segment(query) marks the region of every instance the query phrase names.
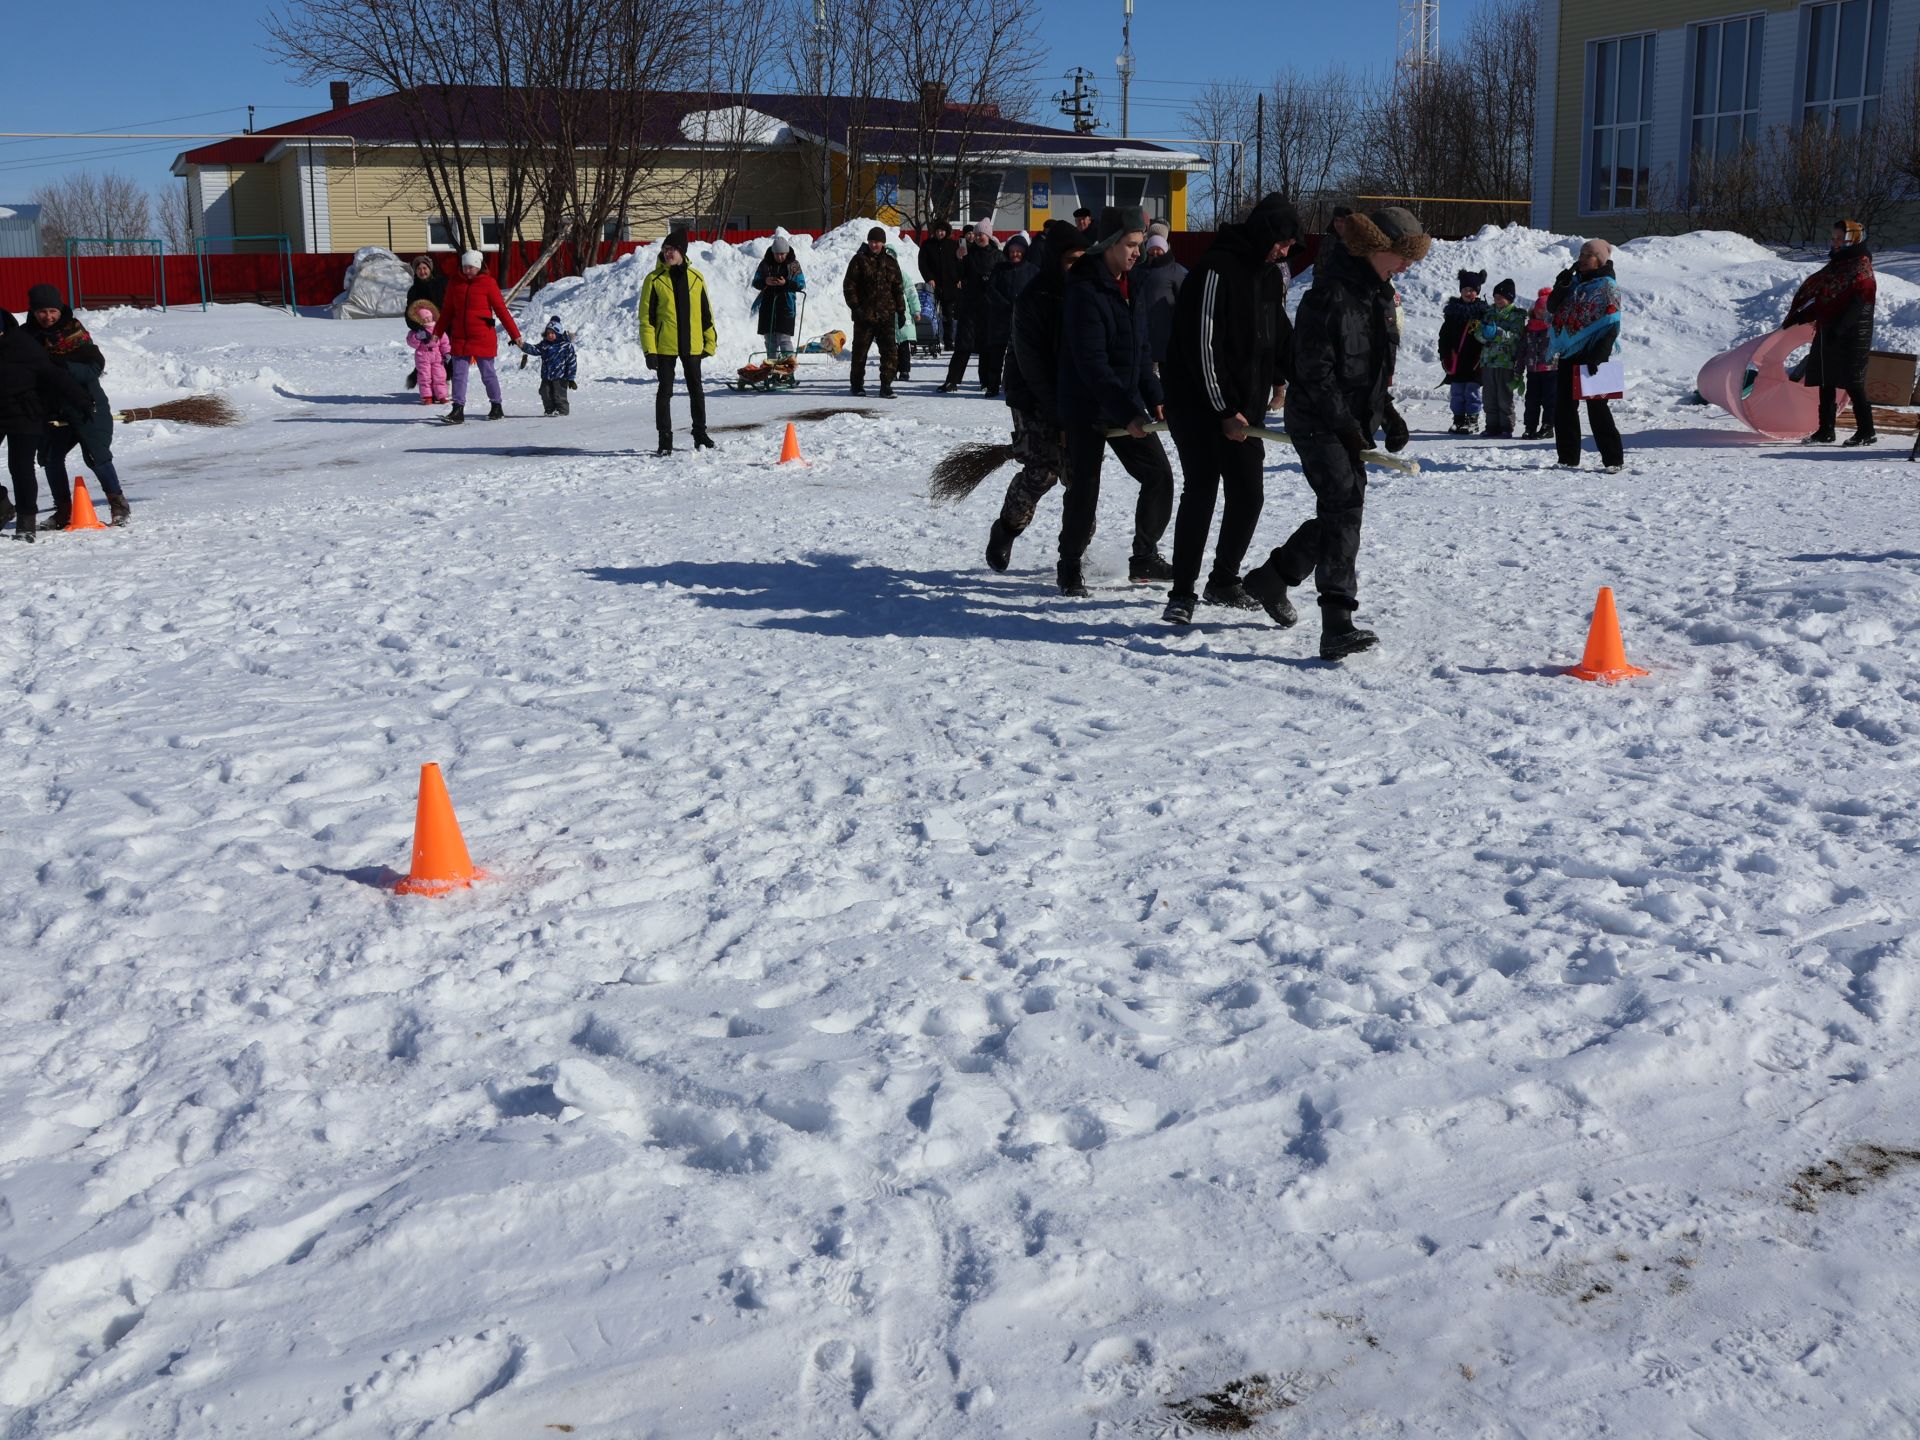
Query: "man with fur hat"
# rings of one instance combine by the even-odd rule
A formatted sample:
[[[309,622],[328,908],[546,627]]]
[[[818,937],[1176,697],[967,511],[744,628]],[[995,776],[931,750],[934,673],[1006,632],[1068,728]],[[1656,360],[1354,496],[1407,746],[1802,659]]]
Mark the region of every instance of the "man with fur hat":
[[[1875,445],[1878,437],[1865,387],[1877,294],[1877,283],[1870,251],[1864,242],[1864,229],[1857,221],[1843,220],[1834,223],[1828,263],[1799,287],[1781,328],[1812,324],[1817,331],[1805,365],[1803,383],[1819,390],[1818,429],[1806,439],[1808,444],[1832,444],[1836,440],[1837,391],[1847,390],[1856,431],[1844,444],[1849,448]]]
[[[1463,269],[1458,272],[1459,294],[1445,305],[1438,349],[1449,391],[1453,420],[1451,434],[1468,435],[1476,432],[1483,406],[1480,381],[1481,353],[1479,327],[1489,307],[1480,297],[1488,273]]]
[[[946,380],[940,388],[942,393],[957,392],[970,358],[979,355],[978,379],[987,394],[998,394],[998,377],[989,377],[986,333],[990,322],[991,278],[1002,257],[993,237],[992,218],[984,217],[967,233],[967,247],[959,261],[957,314],[958,324]]]
[[[1005,395],[1013,425],[1013,457],[1021,467],[1008,486],[1000,514],[993,523],[986,552],[987,564],[998,573],[1009,569],[1013,542],[1033,521],[1039,500],[1063,478],[1065,463],[1058,406],[1059,346],[1067,271],[1086,253],[1086,234],[1066,221],[1048,220],[1034,249],[1035,275],[1013,304],[1009,351],[1004,365]]]
[[[850,260],[843,282],[843,294],[854,322],[851,350],[850,394],[864,396],[868,352],[876,343],[879,348],[880,398],[893,398],[897,355],[896,336],[905,323],[906,304],[903,279],[896,259],[888,254],[886,231],[878,225],[868,231],[865,245]]]
[[[1260,608],[1241,586],[1240,571],[1263,505],[1263,445],[1246,431],[1259,425],[1284,388],[1290,363],[1292,328],[1286,312],[1286,255],[1299,238],[1300,224],[1295,208],[1279,194],[1267,195],[1242,222],[1225,226],[1175,298],[1170,345],[1163,368],[1169,426],[1181,463],[1183,481],[1175,532],[1172,582],[1164,617],[1171,624],[1190,624],[1197,601],[1239,609]],[[1225,504],[1211,575],[1201,596],[1195,593],[1218,493],[1224,488]]]
[[[1065,433],[1068,486],[1059,545],[1057,580],[1062,595],[1086,596],[1082,559],[1095,530],[1103,457],[1108,446],[1140,486],[1128,577],[1136,583],[1162,582],[1173,574],[1158,547],[1172,517],[1173,487],[1171,467],[1158,437],[1147,430],[1162,403],[1161,385],[1153,370],[1143,318],[1136,313],[1125,283],[1143,248],[1147,218],[1139,207],[1110,207],[1103,212],[1096,240],[1069,271],[1062,320],[1062,353],[1058,377],[1060,420]],[[1116,428],[1126,433],[1109,440],[1106,433]]]
[[[1285,425],[1316,498],[1316,510],[1265,563],[1244,577],[1244,587],[1283,629],[1298,622],[1286,591],[1313,576],[1318,591],[1322,625],[1319,654],[1333,662],[1375,646],[1378,636],[1353,624],[1358,602],[1357,559],[1366,487],[1363,453],[1390,413],[1388,390],[1397,359],[1394,277],[1425,257],[1431,243],[1416,217],[1399,206],[1346,217],[1342,246],[1316,266],[1314,284],[1299,306],[1294,328],[1292,376],[1285,403]]]

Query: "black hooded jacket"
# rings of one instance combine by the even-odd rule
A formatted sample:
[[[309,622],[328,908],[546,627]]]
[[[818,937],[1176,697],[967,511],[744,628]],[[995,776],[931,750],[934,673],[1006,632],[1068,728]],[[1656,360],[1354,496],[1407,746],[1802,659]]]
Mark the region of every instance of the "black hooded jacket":
[[[78,418],[92,415],[93,403],[85,387],[49,356],[45,348],[11,314],[0,308],[0,434],[34,439],[43,434],[49,413],[70,414]]]
[[[934,287],[936,299],[943,303],[949,302],[956,297],[960,270],[960,260],[953,237],[948,234],[941,236],[930,236],[920,245],[918,264],[922,280]]]
[[[1153,369],[1144,318],[1136,312],[1125,289],[1109,271],[1101,253],[1088,252],[1068,272],[1062,318],[1061,356],[1058,371],[1059,420],[1063,427],[1118,428],[1162,403],[1162,386]]]
[[[1385,420],[1389,385],[1395,370],[1398,346],[1393,285],[1379,278],[1370,262],[1343,249],[1323,254],[1312,286],[1298,308],[1293,335],[1293,374],[1284,409],[1287,432],[1299,437],[1334,434],[1355,429],[1370,438]]]
[[[1056,263],[1044,263],[1013,302],[1009,350],[1003,369],[1004,394],[1009,408],[1039,421],[1049,429],[1059,429],[1057,402],[1060,336],[1065,294],[1065,271]]]
[[[1293,328],[1286,314],[1286,267],[1266,262],[1271,242],[1261,242],[1243,224],[1224,227],[1210,249],[1184,281],[1175,300],[1171,341],[1162,370],[1169,410],[1179,415],[1223,417],[1237,413],[1256,425],[1265,411],[1273,389],[1290,377]]]

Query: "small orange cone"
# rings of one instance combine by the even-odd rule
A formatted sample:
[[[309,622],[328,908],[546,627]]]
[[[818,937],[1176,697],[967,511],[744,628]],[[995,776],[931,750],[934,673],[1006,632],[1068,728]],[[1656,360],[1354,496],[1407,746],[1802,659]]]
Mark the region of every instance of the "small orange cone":
[[[76,475],[73,482],[71,511],[67,529],[71,531],[88,530],[102,530],[109,528],[99,520],[88,494],[83,476]]]
[[[469,857],[440,769],[434,762],[422,765],[410,874],[396,886],[399,894],[437,896],[470,886],[477,873]]]
[[[1648,671],[1630,664],[1625,655],[1611,587],[1602,587],[1599,591],[1582,662],[1565,673],[1589,681],[1615,682],[1629,677],[1649,675]]]
[[[778,464],[805,463],[802,457],[794,423],[788,422]]]

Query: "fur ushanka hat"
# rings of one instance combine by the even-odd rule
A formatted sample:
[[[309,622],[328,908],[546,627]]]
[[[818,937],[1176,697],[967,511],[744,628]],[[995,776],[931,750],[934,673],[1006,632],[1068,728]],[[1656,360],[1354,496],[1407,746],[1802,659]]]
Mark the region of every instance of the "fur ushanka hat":
[[[1402,256],[1412,263],[1417,263],[1426,257],[1432,243],[1417,217],[1403,207],[1394,206],[1363,214],[1355,212],[1343,218],[1345,230],[1343,242],[1350,253],[1361,257],[1383,251],[1389,251]]]

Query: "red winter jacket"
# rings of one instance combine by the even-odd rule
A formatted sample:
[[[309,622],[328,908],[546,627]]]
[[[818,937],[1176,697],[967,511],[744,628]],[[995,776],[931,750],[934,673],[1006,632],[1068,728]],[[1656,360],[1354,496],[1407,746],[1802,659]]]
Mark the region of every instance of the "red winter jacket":
[[[454,357],[493,358],[498,354],[497,339],[490,318],[498,316],[516,346],[522,337],[505,303],[502,293],[493,277],[484,272],[470,280],[463,274],[456,274],[449,279],[435,334],[450,337]]]

